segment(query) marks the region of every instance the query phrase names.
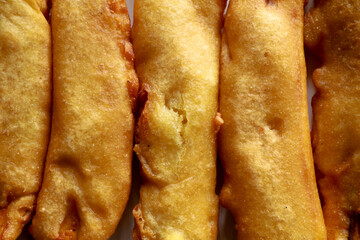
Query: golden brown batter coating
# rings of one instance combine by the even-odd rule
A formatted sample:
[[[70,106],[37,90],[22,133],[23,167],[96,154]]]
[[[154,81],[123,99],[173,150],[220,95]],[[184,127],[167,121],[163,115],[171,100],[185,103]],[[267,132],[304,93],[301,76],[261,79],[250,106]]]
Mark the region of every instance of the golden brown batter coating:
[[[132,47],[129,41],[130,23],[124,0],[53,0],[51,16],[53,40],[54,78],[52,131],[43,184],[40,193],[36,213],[31,226],[31,233],[37,239],[108,239],[114,231],[125,207],[130,189],[134,121],[131,109],[133,94],[137,92],[137,80],[133,67],[133,56]]]
[[[34,207],[35,199],[40,187],[42,171],[48,143],[50,126],[51,76],[51,40],[50,27],[41,10],[41,6],[47,6],[42,1],[41,5],[38,0],[0,0],[0,240],[16,239],[25,224],[30,220]]]
[[[238,239],[307,239],[326,239],[326,235],[319,198],[316,186],[310,140],[307,106],[306,71],[303,48],[303,0],[281,0],[277,1],[253,0],[231,0],[225,20],[222,43],[220,94],[220,112],[224,120],[220,133],[221,156],[225,172],[225,180],[220,197],[221,202],[233,213],[237,224]]]
[[[132,36],[136,58],[136,69],[143,89],[142,93],[147,99],[137,127],[137,142],[135,150],[142,164],[143,182],[140,192],[140,203],[134,208],[135,226],[133,239],[181,240],[208,239],[216,239],[218,210],[218,198],[215,193],[216,177],[216,151],[215,136],[216,124],[214,120],[217,110],[219,67],[220,33],[222,18],[225,2],[221,0],[171,0],[136,0],[134,8],[134,24]]]
[[[329,0],[325,1],[318,1],[316,8],[311,10],[306,17],[305,28],[305,44],[322,59],[322,66],[313,72],[313,79],[317,92],[312,102],[314,117],[312,136],[315,162],[320,173],[319,178],[320,190],[324,200],[324,215],[329,239],[360,239],[359,223],[360,205],[360,0]]]

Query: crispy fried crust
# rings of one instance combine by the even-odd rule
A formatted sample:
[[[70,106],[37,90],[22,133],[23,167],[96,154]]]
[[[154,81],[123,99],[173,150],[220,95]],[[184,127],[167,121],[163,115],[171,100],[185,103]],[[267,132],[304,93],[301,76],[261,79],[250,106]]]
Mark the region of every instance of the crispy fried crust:
[[[313,72],[313,79],[317,92],[312,102],[314,117],[312,136],[315,162],[320,173],[319,178],[320,190],[324,200],[324,215],[328,233],[328,239],[359,239],[360,190],[360,76],[360,1],[348,0],[328,0],[319,2],[305,18],[305,44],[322,59],[322,66]]]
[[[306,95],[306,73],[303,46],[303,0],[281,0],[277,1],[251,0],[231,0],[225,20],[222,43],[220,94],[220,110],[224,123],[220,131],[220,154],[225,171],[225,178],[220,197],[222,204],[232,212],[236,221],[239,239],[304,239],[326,239],[326,235],[319,198],[316,186],[310,140]]]
[[[136,130],[137,136],[135,150],[142,165],[143,184],[140,191],[140,203],[133,211],[135,219],[134,239],[192,240],[197,239],[216,239],[218,210],[218,199],[215,193],[216,175],[216,155],[215,132],[221,121],[216,119],[219,69],[220,32],[225,1],[217,0],[194,0],[190,1],[180,0],[136,0],[134,8],[134,24],[132,36],[136,58],[135,65],[142,87],[139,97],[145,101]]]
[[[0,2],[0,240],[16,239],[21,232],[23,227],[29,220],[32,214],[37,193],[40,187],[42,170],[49,138],[50,122],[51,85],[50,81],[51,73],[51,37],[49,24],[41,11],[45,5],[35,0],[8,0]]]
[[[137,93],[137,80],[133,67],[133,50],[129,41],[130,23],[126,7],[125,0],[53,0],[51,16],[53,40],[54,68],[54,101],[51,139],[47,159],[44,179],[30,233],[37,239],[108,239],[114,231],[126,205],[130,190],[134,119],[131,109]]]

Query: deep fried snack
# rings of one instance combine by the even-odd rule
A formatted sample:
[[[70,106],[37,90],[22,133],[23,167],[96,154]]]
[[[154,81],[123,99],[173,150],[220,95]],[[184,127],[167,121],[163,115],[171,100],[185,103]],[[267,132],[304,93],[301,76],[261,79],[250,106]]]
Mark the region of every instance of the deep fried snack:
[[[329,239],[359,239],[360,190],[360,1],[344,0],[329,0],[325,1],[318,1],[317,6],[307,14],[305,24],[305,44],[322,59],[322,66],[313,72],[313,80],[318,91],[312,101],[314,117],[312,136],[315,162],[319,172],[319,181],[320,191],[324,200],[324,215]]]
[[[0,0],[0,240],[16,239],[21,232],[23,227],[29,220],[33,212],[36,196],[39,191],[50,131],[51,77],[51,40],[50,27],[41,10],[47,4],[34,0]]]
[[[215,139],[217,103],[219,70],[220,32],[225,1],[219,0],[202,1],[198,0],[187,1],[183,0],[136,0],[134,8],[134,24],[132,36],[136,58],[135,65],[142,87],[141,96],[147,98],[137,126],[135,150],[142,165],[143,183],[140,192],[140,203],[134,209],[135,224],[133,239],[160,239],[164,240],[183,239],[216,239],[218,210],[218,198],[215,193],[216,177],[216,146]]]
[[[53,0],[51,16],[53,40],[54,90],[53,116],[51,138],[47,158],[44,179],[37,204],[37,208],[30,231],[36,239],[108,239],[114,231],[126,205],[130,190],[134,120],[131,107],[137,90],[137,80],[133,67],[133,53],[131,43],[129,42],[130,26],[125,0]]]
[[[310,139],[307,107],[306,70],[303,47],[303,0],[281,0],[277,1],[253,0],[231,0],[225,20],[222,43],[220,94],[220,112],[225,122],[220,131],[220,154],[225,171],[225,178],[220,197],[222,204],[232,212],[237,223],[238,239],[327,239],[315,178]]]

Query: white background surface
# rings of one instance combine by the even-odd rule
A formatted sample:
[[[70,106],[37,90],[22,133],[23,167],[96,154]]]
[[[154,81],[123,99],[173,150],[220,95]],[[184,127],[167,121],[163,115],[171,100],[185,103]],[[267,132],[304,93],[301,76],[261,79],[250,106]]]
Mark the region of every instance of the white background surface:
[[[133,208],[138,202],[139,197],[140,177],[140,173],[138,161],[134,156],[133,171],[133,178],[131,195],[126,209],[114,235],[109,240],[128,240],[132,239],[131,234],[134,224],[133,219],[131,212]],[[226,210],[220,207],[219,223],[219,229],[218,240],[236,240],[236,232],[234,228],[235,224],[233,219],[230,213]],[[315,66],[315,59],[307,54],[306,61],[307,59],[308,73],[308,93],[309,111],[309,115],[310,127],[312,120],[312,114],[310,102],[313,95],[315,91],[313,85],[311,81],[311,75],[313,71]],[[126,0],[131,20],[132,20],[133,10],[133,4],[134,0]],[[28,226],[26,226],[23,233],[19,239],[24,240],[32,239],[27,230]],[[313,6],[313,0],[309,0],[309,4],[307,5],[306,10]]]

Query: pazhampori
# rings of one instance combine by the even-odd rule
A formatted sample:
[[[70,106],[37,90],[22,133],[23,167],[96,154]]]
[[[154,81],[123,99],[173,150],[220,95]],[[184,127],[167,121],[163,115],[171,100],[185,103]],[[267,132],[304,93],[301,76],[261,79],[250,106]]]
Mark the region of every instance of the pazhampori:
[[[43,181],[30,231],[35,239],[83,239],[100,240],[107,239],[113,234],[127,202],[130,190],[134,121],[132,106],[137,93],[138,85],[133,63],[134,56],[130,40],[130,23],[125,0],[52,0],[51,18],[53,42],[53,64],[54,68],[53,83],[53,112],[51,136]]]
[[[51,86],[51,36],[50,27],[45,16],[47,11],[45,1],[29,0],[0,0],[0,240],[16,239],[21,232],[23,227],[30,219],[34,210],[35,200],[41,184],[42,172],[48,144],[50,128]]]
[[[217,116],[220,43],[220,34],[225,1],[221,0],[204,1],[200,0],[135,0],[132,38],[136,57],[135,66],[141,85],[139,98],[145,101],[137,127],[135,151],[141,163],[143,182],[140,191],[140,202],[133,211],[135,219],[135,226],[132,239],[180,240],[217,239],[218,198],[215,193],[216,177],[216,128],[221,122],[221,118]]]
[[[324,216],[329,240],[338,239],[360,239],[360,0],[325,0],[317,2],[316,7],[307,14],[305,20],[305,43],[313,53],[319,56],[322,62],[322,66],[313,72],[313,81],[317,91],[312,102],[314,118],[312,136],[315,163],[319,171],[319,186],[324,202]]]
[[[222,38],[220,90],[220,112],[224,121],[219,134],[220,155],[225,172],[224,183],[220,196],[221,203],[234,214],[239,239],[322,239],[326,239],[326,232],[316,185],[310,139],[307,104],[306,71],[303,46],[303,34],[304,0],[231,0],[226,17]]]

